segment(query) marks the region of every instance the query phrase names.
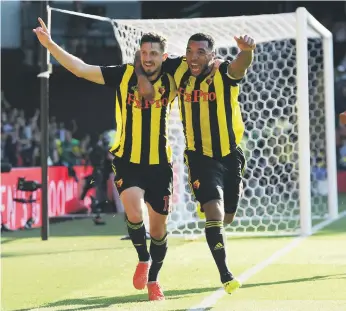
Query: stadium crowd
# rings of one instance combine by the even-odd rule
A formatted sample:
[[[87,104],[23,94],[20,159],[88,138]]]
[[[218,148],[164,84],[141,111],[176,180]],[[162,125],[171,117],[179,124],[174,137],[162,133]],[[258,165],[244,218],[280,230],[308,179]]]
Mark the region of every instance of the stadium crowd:
[[[12,106],[7,100],[2,90],[1,95],[1,161],[9,163],[13,167],[21,167],[40,166],[40,127],[39,123],[40,111],[36,110],[32,115],[26,115],[24,110],[20,110]],[[51,117],[49,124],[49,154],[48,165],[65,165],[67,166],[84,164],[90,147],[90,136],[86,135],[80,140],[73,137],[77,129],[76,122],[72,121],[70,126],[66,126],[63,122],[58,122],[55,117]]]

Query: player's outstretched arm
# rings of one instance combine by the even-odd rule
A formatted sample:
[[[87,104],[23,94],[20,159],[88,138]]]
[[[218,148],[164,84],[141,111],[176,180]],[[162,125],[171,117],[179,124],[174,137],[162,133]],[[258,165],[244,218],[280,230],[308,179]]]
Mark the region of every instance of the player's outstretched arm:
[[[244,37],[242,36],[238,37],[234,37],[241,52],[237,55],[236,59],[231,62],[228,67],[228,73],[232,78],[236,79],[240,79],[245,76],[246,71],[251,64],[253,59],[253,52],[256,46],[254,39],[249,36],[245,35]]]
[[[80,59],[65,51],[52,40],[47,28],[45,24],[41,18],[37,18],[41,26],[33,30],[42,45],[49,50],[49,51],[60,64],[68,70],[78,77],[100,84],[105,84],[105,82],[100,67],[91,65],[85,63]]]

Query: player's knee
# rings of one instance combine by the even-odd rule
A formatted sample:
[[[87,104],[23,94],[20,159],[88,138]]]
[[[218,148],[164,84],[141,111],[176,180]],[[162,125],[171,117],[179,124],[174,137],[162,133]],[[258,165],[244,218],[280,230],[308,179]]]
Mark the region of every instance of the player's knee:
[[[143,192],[141,189],[133,187],[125,190],[122,192],[120,197],[122,201],[127,217],[130,222],[137,223],[143,221],[143,216],[142,214],[144,202],[144,197]]]
[[[127,219],[132,223],[141,223],[143,220],[142,214],[141,213],[137,213],[132,211],[130,213],[126,213],[127,215]]]
[[[209,220],[222,220],[224,217],[224,211],[223,204],[223,200],[215,199],[217,200],[211,200],[207,202],[202,205],[202,208],[206,216],[206,219]]]
[[[150,231],[149,229],[150,236],[156,240],[161,240],[166,234],[166,225],[158,224],[160,225],[150,225]]]
[[[233,222],[235,215],[235,213],[230,213],[232,214],[225,214],[224,219],[224,224],[231,224]]]

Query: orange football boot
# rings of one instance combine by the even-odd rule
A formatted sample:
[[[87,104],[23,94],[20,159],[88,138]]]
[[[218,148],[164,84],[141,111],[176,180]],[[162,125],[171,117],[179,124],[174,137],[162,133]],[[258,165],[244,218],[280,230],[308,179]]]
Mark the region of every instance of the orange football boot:
[[[165,300],[165,296],[164,295],[161,287],[157,281],[153,282],[151,282],[147,283],[148,295],[150,301],[156,301]]]
[[[146,262],[139,262],[136,268],[136,270],[133,277],[133,284],[136,289],[140,290],[144,289],[148,282],[148,276],[151,263],[150,261]]]

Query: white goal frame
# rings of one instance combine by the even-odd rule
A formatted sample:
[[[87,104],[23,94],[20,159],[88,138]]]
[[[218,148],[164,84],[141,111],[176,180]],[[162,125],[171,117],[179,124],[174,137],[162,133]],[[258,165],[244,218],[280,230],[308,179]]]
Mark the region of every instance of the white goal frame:
[[[323,38],[323,60],[324,64],[325,98],[326,143],[327,161],[328,189],[328,203],[329,219],[336,219],[338,215],[337,171],[336,166],[335,129],[334,94],[333,49],[333,40],[332,33],[319,22],[304,8],[301,7],[296,10],[296,31],[297,35],[296,39],[297,51],[297,95],[299,114],[298,112],[299,160],[300,210],[301,235],[309,235],[312,233],[311,200],[311,189],[310,170],[304,168],[310,168],[310,157],[309,102],[308,71],[307,30],[308,25],[315,29]]]
[[[297,73],[296,79],[297,85],[298,128],[299,170],[299,184],[300,234],[304,236],[312,234],[312,213],[311,190],[310,137],[309,128],[310,124],[309,115],[309,84],[308,75],[309,71],[308,62],[308,43],[309,33],[308,26],[314,29],[322,38],[323,43],[324,91],[325,126],[327,162],[328,190],[328,217],[333,220],[338,218],[338,204],[337,181],[336,159],[335,136],[334,86],[333,59],[333,41],[332,34],[304,8],[301,7],[296,10],[296,35]],[[121,43],[113,22],[131,22],[128,20],[113,20],[109,18],[48,7],[48,20],[47,25],[50,32],[51,26],[51,12],[53,11],[85,17],[111,23],[113,26],[116,39]],[[126,61],[130,58],[122,48],[123,59]],[[179,184],[178,187],[180,193],[184,192],[184,184]],[[48,51],[47,56],[47,63],[50,64],[50,56]],[[180,165],[179,169],[184,173],[184,168]],[[160,20],[168,23],[172,20]],[[252,233],[244,233],[247,235]]]

